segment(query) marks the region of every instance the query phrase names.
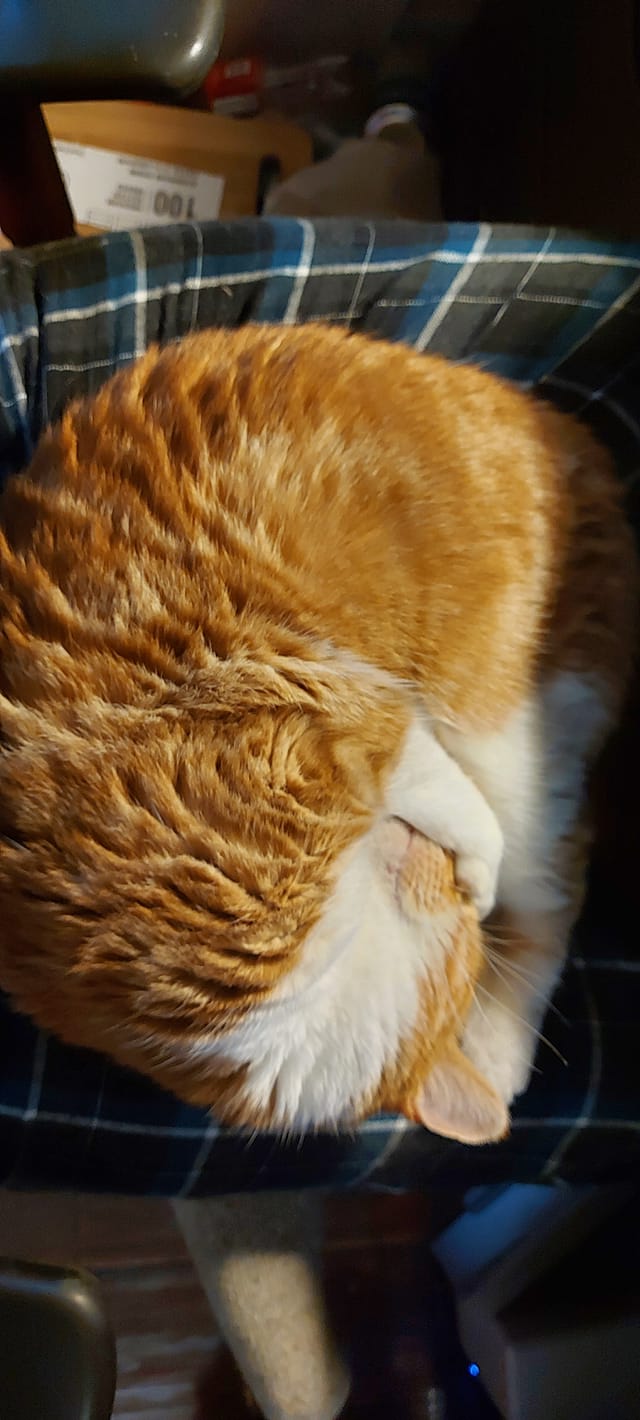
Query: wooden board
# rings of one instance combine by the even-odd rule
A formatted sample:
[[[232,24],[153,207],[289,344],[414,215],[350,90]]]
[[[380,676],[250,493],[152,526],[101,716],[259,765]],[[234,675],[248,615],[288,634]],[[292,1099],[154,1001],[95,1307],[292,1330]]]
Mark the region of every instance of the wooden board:
[[[235,119],[193,110],[129,102],[52,103],[43,109],[51,138],[98,147],[168,163],[177,164],[221,176],[225,183],[220,216],[225,217],[248,216],[256,214],[260,165],[264,157],[278,158],[283,179],[312,162],[311,140],[304,130],[277,116]],[[94,230],[81,226],[79,232]]]

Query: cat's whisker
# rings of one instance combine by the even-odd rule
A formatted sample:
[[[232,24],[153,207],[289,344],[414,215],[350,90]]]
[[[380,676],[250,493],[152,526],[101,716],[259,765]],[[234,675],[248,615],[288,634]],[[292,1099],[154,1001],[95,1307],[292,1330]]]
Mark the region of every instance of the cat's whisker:
[[[490,1033],[491,1025],[488,1017],[480,1004],[476,994],[474,992],[474,998],[475,1006],[486,1025]],[[520,1052],[515,1052],[515,1058],[528,1067],[529,1063],[528,1057]],[[478,982],[475,990],[481,989]]]
[[[490,965],[495,973],[501,980],[507,982],[508,975],[521,982],[536,996],[543,1000],[545,994],[536,984],[533,977],[520,971],[516,965],[495,953],[487,952],[486,954]]]
[[[505,943],[509,950],[509,954],[504,950],[502,942],[492,942],[491,938],[485,939],[484,944],[485,955],[491,960],[498,959],[500,964],[519,973],[524,980],[534,983],[543,982],[546,986],[547,978],[546,972],[538,971],[532,966],[525,966],[520,956],[515,962],[510,953],[514,946],[522,946],[516,938],[512,943]]]
[[[514,928],[504,925],[499,922],[492,922],[490,918],[488,921],[483,924],[483,933],[497,938],[501,937],[510,940],[515,939],[518,935]]]
[[[491,928],[483,928],[483,941],[493,945],[498,949],[502,951],[515,952],[521,952],[527,948],[528,943],[523,941],[522,935],[514,931],[513,932],[506,930],[500,934]]]
[[[516,962],[499,948],[493,948],[490,943],[485,943],[485,954],[488,960],[494,967],[504,969],[525,984],[546,1000],[548,1008],[554,1012],[566,1025],[571,1024],[559,1009],[548,999],[549,985],[549,978],[546,972],[536,970],[531,966],[525,966],[520,958]]]
[[[463,1017],[461,1004],[456,1005],[454,999],[450,996],[450,1003],[452,1007],[454,1018],[462,1031],[466,1024],[467,1016]],[[464,979],[472,988],[472,999],[475,999],[475,982],[467,965],[460,963],[460,968]]]
[[[531,992],[533,996],[544,1002],[546,1009],[554,1014],[565,1026],[569,1026],[570,1022],[553,1002],[548,999],[548,991],[535,985],[536,978],[541,981],[545,979],[540,974],[539,978],[536,973],[529,973],[515,964],[487,950],[486,954],[493,970],[499,978],[508,986],[509,982],[508,978],[509,974],[517,981],[521,981]]]
[[[478,982],[475,989],[482,992],[485,996],[503,1009],[515,1020],[516,1020],[535,1036],[541,1043],[545,1044],[560,1061],[563,1065],[568,1066],[568,1061],[562,1054],[552,1041],[523,1017],[503,1003],[488,990]]]
[[[485,941],[484,945],[485,953],[490,960],[499,960],[500,964],[513,970],[518,971],[524,980],[528,980],[534,982],[545,981],[545,974],[537,971],[533,968],[523,966],[521,961],[515,962],[508,956],[504,953],[499,944],[492,946],[490,941]]]
[[[481,1017],[490,1031],[490,1023],[487,1015],[477,998],[477,992],[479,988],[479,983],[476,983],[474,991],[474,998],[475,1005]]]

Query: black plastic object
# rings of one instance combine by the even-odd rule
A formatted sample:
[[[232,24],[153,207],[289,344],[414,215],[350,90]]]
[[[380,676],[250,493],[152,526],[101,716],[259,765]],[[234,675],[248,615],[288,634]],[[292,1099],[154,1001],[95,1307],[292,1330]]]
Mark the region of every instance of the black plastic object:
[[[280,160],[276,155],[265,155],[261,160],[259,167],[257,189],[256,212],[259,216],[262,213],[266,199],[272,187],[281,180],[282,172]]]
[[[96,0],[0,0],[0,94],[33,95],[38,102],[110,98],[179,98],[196,91],[217,57],[224,24],[224,0],[123,0],[109,5]]]
[[[0,1260],[0,1420],[110,1420],[115,1386],[115,1346],[98,1283],[89,1273]]]

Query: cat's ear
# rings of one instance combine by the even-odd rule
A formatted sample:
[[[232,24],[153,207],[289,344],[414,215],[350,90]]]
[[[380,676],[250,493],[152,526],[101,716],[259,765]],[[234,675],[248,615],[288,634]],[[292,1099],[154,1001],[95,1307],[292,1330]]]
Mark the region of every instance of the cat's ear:
[[[480,1144],[499,1141],[508,1133],[510,1120],[507,1105],[455,1044],[433,1067],[426,1081],[406,1104],[403,1112],[413,1121],[442,1136],[468,1144]]]

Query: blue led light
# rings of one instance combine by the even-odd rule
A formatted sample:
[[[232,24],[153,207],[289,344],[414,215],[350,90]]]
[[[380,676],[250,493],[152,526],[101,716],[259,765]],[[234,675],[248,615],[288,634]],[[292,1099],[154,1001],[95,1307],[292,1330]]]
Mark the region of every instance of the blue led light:
[[[471,1377],[476,1378],[480,1375],[480,1367],[475,1363],[471,1363],[468,1367],[468,1372]]]

